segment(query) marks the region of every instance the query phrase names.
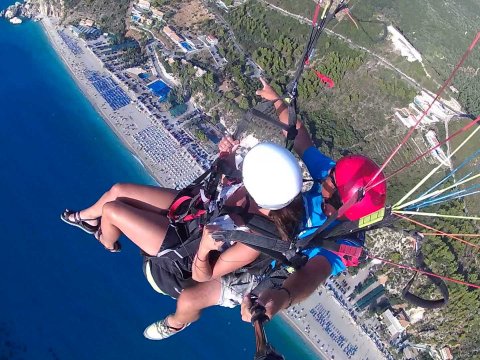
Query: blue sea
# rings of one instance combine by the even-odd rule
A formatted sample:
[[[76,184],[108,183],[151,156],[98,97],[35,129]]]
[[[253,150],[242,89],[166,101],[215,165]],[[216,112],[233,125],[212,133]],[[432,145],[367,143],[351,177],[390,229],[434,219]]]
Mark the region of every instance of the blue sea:
[[[31,22],[15,26],[0,20],[0,166],[1,170],[0,183],[1,194],[0,233],[0,359],[225,359],[252,359],[255,347],[252,327],[240,319],[239,309],[214,308],[206,310],[200,320],[182,333],[164,341],[155,342],[144,339],[142,333],[146,326],[174,311],[175,301],[154,292],[143,277],[139,250],[126,239],[122,241],[124,248],[121,254],[109,254],[90,236],[60,221],[59,216],[65,207],[77,209],[88,206],[115,182],[130,182],[154,184],[153,180],[125,148],[83,95],[50,45],[39,24]],[[315,359],[315,355],[293,332],[276,319],[268,327],[269,339],[289,359]],[[0,9],[12,1],[0,0]]]

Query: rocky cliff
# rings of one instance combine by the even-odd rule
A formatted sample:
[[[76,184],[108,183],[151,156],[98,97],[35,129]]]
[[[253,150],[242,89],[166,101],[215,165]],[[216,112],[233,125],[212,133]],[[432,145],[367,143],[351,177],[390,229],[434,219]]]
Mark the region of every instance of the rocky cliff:
[[[96,25],[106,32],[122,35],[125,33],[125,20],[127,16],[127,12],[130,2],[129,0],[30,0],[38,6],[41,15],[46,16],[55,17],[59,19],[65,24],[74,24],[81,20],[86,18],[94,20]]]
[[[32,3],[36,5],[41,16],[46,16],[53,17],[61,19],[65,16],[65,0],[32,0]]]

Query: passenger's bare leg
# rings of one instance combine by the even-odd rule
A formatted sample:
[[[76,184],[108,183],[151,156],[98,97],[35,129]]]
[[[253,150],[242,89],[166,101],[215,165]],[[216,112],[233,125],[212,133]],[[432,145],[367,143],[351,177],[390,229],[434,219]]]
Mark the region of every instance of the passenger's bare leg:
[[[126,183],[119,183],[112,186],[112,188],[101,196],[100,199],[91,206],[85,209],[80,211],[80,219],[97,219],[102,216],[102,210],[104,205],[115,200],[120,200],[135,207],[142,209],[146,209],[155,212],[161,212],[167,210],[178,193],[178,190],[153,186],[142,185]],[[94,220],[95,221],[86,221],[92,225],[97,225],[98,221]]]
[[[146,253],[152,256],[156,256],[163,242],[170,223],[168,218],[163,215],[146,210],[140,209],[120,201],[113,201],[107,203],[103,206],[100,242],[107,248],[111,249],[122,233],[127,237]]]
[[[168,317],[167,322],[170,327],[177,329],[181,329],[185,324],[193,322],[199,319],[202,310],[211,306],[217,305],[220,297],[221,287],[220,280],[213,280],[208,282],[199,283],[182,291],[177,301],[176,312]]]

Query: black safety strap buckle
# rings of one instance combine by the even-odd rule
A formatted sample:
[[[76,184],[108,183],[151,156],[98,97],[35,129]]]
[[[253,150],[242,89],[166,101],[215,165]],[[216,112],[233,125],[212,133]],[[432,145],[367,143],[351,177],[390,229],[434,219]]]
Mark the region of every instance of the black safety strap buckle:
[[[285,252],[285,256],[289,262],[290,263],[289,265],[296,269],[299,269],[306,265],[306,264],[308,260],[308,256],[301,252],[298,252],[297,248],[292,248]]]

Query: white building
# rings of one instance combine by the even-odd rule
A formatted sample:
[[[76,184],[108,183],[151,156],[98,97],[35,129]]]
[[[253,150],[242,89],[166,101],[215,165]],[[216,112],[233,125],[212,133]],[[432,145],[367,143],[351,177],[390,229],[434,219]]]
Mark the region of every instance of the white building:
[[[383,320],[386,326],[392,337],[392,338],[397,336],[401,334],[405,329],[400,323],[399,321],[393,314],[390,310],[386,310],[382,315]]]
[[[83,26],[92,27],[93,27],[95,23],[94,20],[88,19],[82,19],[79,23],[79,25]]]
[[[206,38],[207,43],[212,46],[217,45],[218,43],[218,39],[212,35],[208,35]]]
[[[150,1],[146,0],[138,0],[137,5],[140,8],[145,10],[149,10],[151,6]]]
[[[446,155],[442,148],[440,146],[433,151],[432,151],[431,155],[439,162],[446,167],[451,167],[452,165],[450,160]],[[439,143],[436,132],[434,130],[430,130],[425,134],[425,139],[426,137],[427,141],[432,148],[436,147]]]
[[[453,355],[452,355],[449,347],[445,347],[440,350],[440,354],[442,358],[442,360],[453,360]]]
[[[184,41],[184,38],[176,33],[176,32],[173,28],[169,26],[165,26],[163,29],[163,31],[174,43],[179,44],[180,44],[180,42]]]
[[[158,9],[154,8],[151,9],[152,13],[152,17],[158,20],[162,20],[164,15],[164,13]]]

